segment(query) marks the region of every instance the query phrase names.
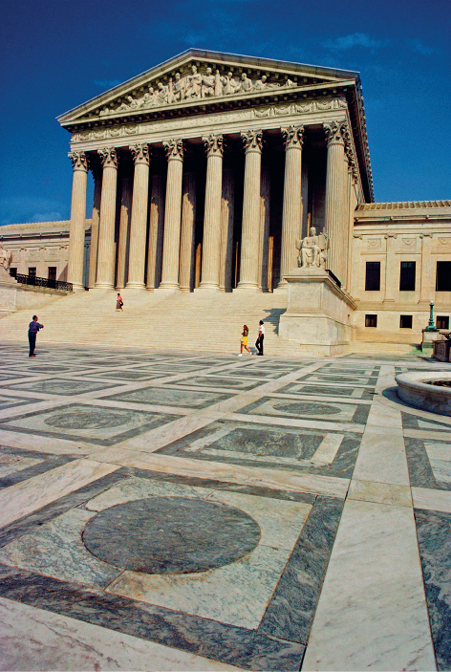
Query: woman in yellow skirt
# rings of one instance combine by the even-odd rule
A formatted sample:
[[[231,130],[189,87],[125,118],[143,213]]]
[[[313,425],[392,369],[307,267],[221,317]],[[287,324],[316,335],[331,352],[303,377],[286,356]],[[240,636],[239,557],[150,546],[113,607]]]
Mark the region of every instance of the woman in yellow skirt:
[[[242,334],[241,339],[241,345],[240,354],[237,356],[242,356],[243,352],[243,348],[250,354],[252,354],[247,344],[248,344],[248,337],[249,329],[247,325],[244,325]]]

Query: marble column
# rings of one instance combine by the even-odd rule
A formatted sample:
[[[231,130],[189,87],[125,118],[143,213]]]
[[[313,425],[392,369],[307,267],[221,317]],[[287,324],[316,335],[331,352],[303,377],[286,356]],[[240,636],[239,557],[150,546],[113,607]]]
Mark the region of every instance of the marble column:
[[[279,289],[287,288],[288,284],[283,277],[297,266],[297,254],[296,241],[301,237],[302,217],[302,150],[304,135],[304,126],[291,126],[281,129],[284,138],[285,148],[285,165],[282,228],[280,275]]]
[[[130,176],[123,175],[121,182],[121,198],[119,222],[119,230],[117,256],[117,262],[116,285],[117,289],[121,289],[125,287],[127,280],[126,270],[128,269],[127,252],[130,234],[130,226],[132,206],[132,180]]]
[[[148,252],[146,288],[152,291],[159,286],[161,279],[162,251],[163,247],[164,207],[164,179],[162,175],[156,174],[152,178],[152,183],[150,205]]]
[[[134,179],[133,190],[132,213],[130,229],[130,244],[127,288],[140,289],[145,289],[144,279],[147,227],[148,205],[149,175],[149,145],[146,143],[129,146],[134,162]]]
[[[88,162],[85,152],[79,152],[75,151],[68,154],[73,164],[73,177],[70,226],[70,237],[68,267],[68,282],[72,283],[74,290],[79,290],[84,288],[83,283],[83,272],[84,246],[86,219],[86,200],[87,184]]]
[[[196,190],[195,175],[192,173],[185,173],[183,180],[182,211],[180,249],[180,263],[179,282],[181,291],[190,292],[194,287],[194,254],[195,232],[196,210]]]
[[[326,133],[328,150],[327,157],[326,188],[325,221],[325,230],[331,242],[326,265],[342,283],[343,279],[342,257],[343,253],[341,246],[343,222],[343,199],[345,163],[343,129],[345,122],[339,122],[334,121],[329,124],[323,124]]]
[[[270,172],[268,168],[263,168],[261,176],[261,190],[260,195],[261,199],[260,216],[260,229],[259,252],[259,285],[264,293],[268,291],[268,252],[270,221]]]
[[[431,233],[420,234],[421,243],[421,260],[420,283],[420,295],[419,304],[424,308],[429,305],[430,301],[435,301],[436,281],[436,260],[431,253],[432,252],[433,234]]]
[[[116,202],[118,159],[115,148],[105,148],[98,151],[102,162],[103,170],[99,230],[98,253],[98,263],[96,284],[96,288],[103,288],[108,289],[114,287],[115,265],[115,236]]]
[[[163,240],[162,278],[159,289],[179,290],[179,265],[180,243],[183,166],[184,148],[182,139],[172,139],[163,143],[168,161]]]
[[[205,199],[203,240],[202,249],[202,269],[199,289],[219,290],[220,272],[221,222],[222,178],[223,158],[223,135],[212,135],[203,138],[207,154],[207,165]]]
[[[261,172],[262,130],[253,129],[246,132],[241,133],[245,148],[245,160],[243,206],[241,248],[240,279],[237,289],[258,290],[259,271],[258,266],[259,257],[258,252],[260,233],[260,190]]]
[[[88,284],[89,288],[94,288],[96,280],[98,247],[98,238],[100,214],[101,191],[102,183],[102,173],[99,166],[92,169],[94,180],[94,192],[92,218],[91,233],[91,240],[89,266],[89,279]]]
[[[220,267],[220,290],[228,292],[232,291],[233,246],[234,220],[234,171],[230,169],[223,170],[222,193],[221,216],[221,244]]]

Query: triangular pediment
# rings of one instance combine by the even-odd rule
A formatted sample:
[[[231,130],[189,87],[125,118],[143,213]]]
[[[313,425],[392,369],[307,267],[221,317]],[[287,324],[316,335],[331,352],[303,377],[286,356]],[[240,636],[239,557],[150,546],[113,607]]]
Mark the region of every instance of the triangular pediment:
[[[112,119],[123,119],[140,116],[157,116],[164,113],[181,114],[190,110],[194,111],[233,105],[241,106],[244,100],[258,104],[261,99],[291,97],[295,92],[326,87],[332,89],[342,82],[356,81],[359,73],[314,66],[207,51],[189,50],[110,90],[57,118],[61,125],[71,130],[76,126],[110,123]]]

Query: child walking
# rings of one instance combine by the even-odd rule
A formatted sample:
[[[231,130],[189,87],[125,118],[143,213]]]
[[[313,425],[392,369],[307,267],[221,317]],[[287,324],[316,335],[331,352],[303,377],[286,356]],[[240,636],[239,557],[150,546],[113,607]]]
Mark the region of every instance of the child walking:
[[[252,354],[247,344],[248,344],[248,337],[249,329],[247,325],[244,325],[242,334],[241,339],[241,345],[240,354],[237,356],[242,356],[243,352],[243,348],[250,354]]]

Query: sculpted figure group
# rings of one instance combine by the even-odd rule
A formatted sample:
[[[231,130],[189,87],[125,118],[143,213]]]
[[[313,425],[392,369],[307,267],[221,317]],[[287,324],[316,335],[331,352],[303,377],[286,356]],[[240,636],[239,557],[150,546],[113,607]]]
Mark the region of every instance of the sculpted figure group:
[[[284,83],[269,83],[267,75],[262,75],[260,79],[252,79],[244,72],[238,80],[230,70],[226,75],[222,75],[218,69],[214,74],[211,67],[207,67],[204,73],[200,73],[196,65],[192,65],[190,74],[182,75],[177,71],[165,85],[160,81],[156,83],[156,88],[152,85],[148,85],[148,90],[138,99],[130,95],[117,107],[103,108],[100,112],[101,117],[111,113],[139,109],[146,109],[176,103],[185,100],[193,100],[219,96],[224,96],[241,93],[247,93],[280,88],[291,88],[297,84],[288,78]]]

